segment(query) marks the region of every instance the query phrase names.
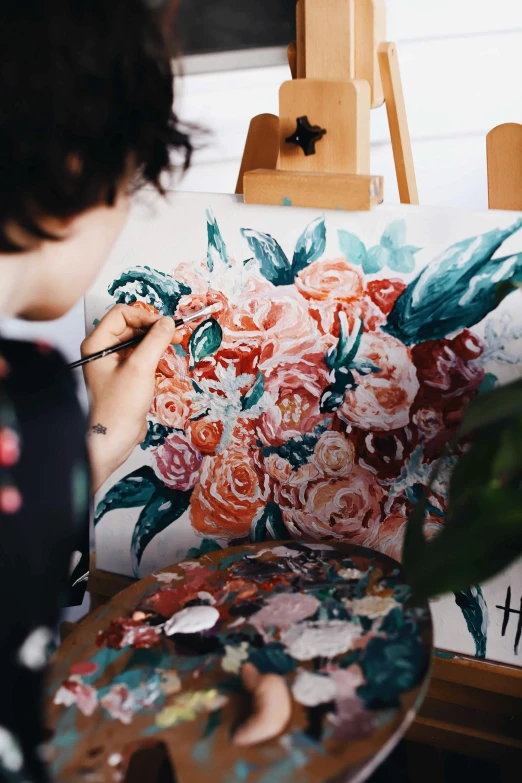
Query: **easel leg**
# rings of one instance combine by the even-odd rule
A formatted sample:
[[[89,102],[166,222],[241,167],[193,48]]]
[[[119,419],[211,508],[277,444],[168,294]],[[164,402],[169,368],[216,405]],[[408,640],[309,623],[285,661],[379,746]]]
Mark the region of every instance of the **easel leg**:
[[[508,123],[495,127],[487,136],[488,199],[489,209],[522,210],[522,125],[514,123]]]
[[[279,154],[279,117],[269,114],[264,114],[254,117],[250,124],[235,193],[244,194],[243,179],[246,172],[258,169],[265,169],[276,170]]]
[[[403,92],[396,47],[394,43],[383,43],[379,48],[379,61],[390,131],[391,140],[397,176],[400,199],[401,203],[412,204],[419,203],[410,136],[408,126]]]

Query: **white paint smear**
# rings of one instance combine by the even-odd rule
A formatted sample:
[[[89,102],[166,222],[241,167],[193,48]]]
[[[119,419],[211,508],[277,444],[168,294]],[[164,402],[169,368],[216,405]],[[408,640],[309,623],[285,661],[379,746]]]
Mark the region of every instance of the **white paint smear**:
[[[196,633],[213,628],[219,619],[219,611],[215,608],[211,606],[191,606],[176,613],[165,623],[164,630],[167,637],[177,633],[188,634]]]
[[[334,701],[336,699],[337,689],[335,682],[327,676],[312,673],[305,670],[300,670],[297,675],[292,687],[292,694],[295,700],[300,704],[307,707],[313,707]]]
[[[281,639],[288,652],[294,659],[304,661],[319,657],[332,658],[351,649],[355,640],[361,636],[361,627],[348,621],[337,621],[333,620],[297,624],[281,635]]]

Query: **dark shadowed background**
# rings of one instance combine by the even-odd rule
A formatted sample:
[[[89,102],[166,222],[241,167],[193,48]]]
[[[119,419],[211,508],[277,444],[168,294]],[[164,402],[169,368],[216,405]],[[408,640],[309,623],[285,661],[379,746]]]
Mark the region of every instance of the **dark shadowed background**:
[[[181,0],[178,21],[178,29],[184,55],[191,55],[224,52],[262,47],[285,46],[295,38],[295,0]]]

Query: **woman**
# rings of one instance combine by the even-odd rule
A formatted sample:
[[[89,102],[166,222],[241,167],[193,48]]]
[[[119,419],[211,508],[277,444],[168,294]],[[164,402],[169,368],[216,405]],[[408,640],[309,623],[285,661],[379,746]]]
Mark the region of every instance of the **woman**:
[[[36,320],[58,319],[83,296],[97,275],[125,221],[131,193],[145,183],[160,189],[160,174],[169,169],[173,151],[179,151],[183,165],[188,166],[192,146],[172,113],[173,83],[165,17],[151,0],[2,0],[0,22],[0,315]],[[88,562],[88,494],[96,491],[142,439],[152,398],[156,366],[169,343],[178,341],[172,320],[120,305],[109,312],[82,346],[84,355],[127,339],[141,329],[149,332],[130,356],[114,355],[88,365],[86,375],[92,402],[89,424],[84,423],[76,398],[73,379],[61,357],[45,346],[0,339],[0,594],[3,602],[0,638],[0,779],[10,781],[46,781],[42,709],[44,670],[64,594],[75,604],[82,601]]]

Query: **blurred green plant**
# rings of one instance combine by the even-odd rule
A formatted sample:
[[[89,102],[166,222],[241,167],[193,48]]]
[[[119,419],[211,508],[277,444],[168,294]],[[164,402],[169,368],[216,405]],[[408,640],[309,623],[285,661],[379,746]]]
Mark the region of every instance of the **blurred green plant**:
[[[438,536],[428,541],[424,538],[423,525],[427,510],[426,495],[417,505],[409,518],[403,551],[403,560],[406,576],[416,601],[421,602],[448,592],[463,590],[496,576],[522,555],[522,379],[480,395],[468,407],[456,438],[447,446],[447,454],[463,439],[471,445],[459,460],[450,480],[448,509],[446,525]],[[437,478],[437,465],[431,477],[430,487]]]

